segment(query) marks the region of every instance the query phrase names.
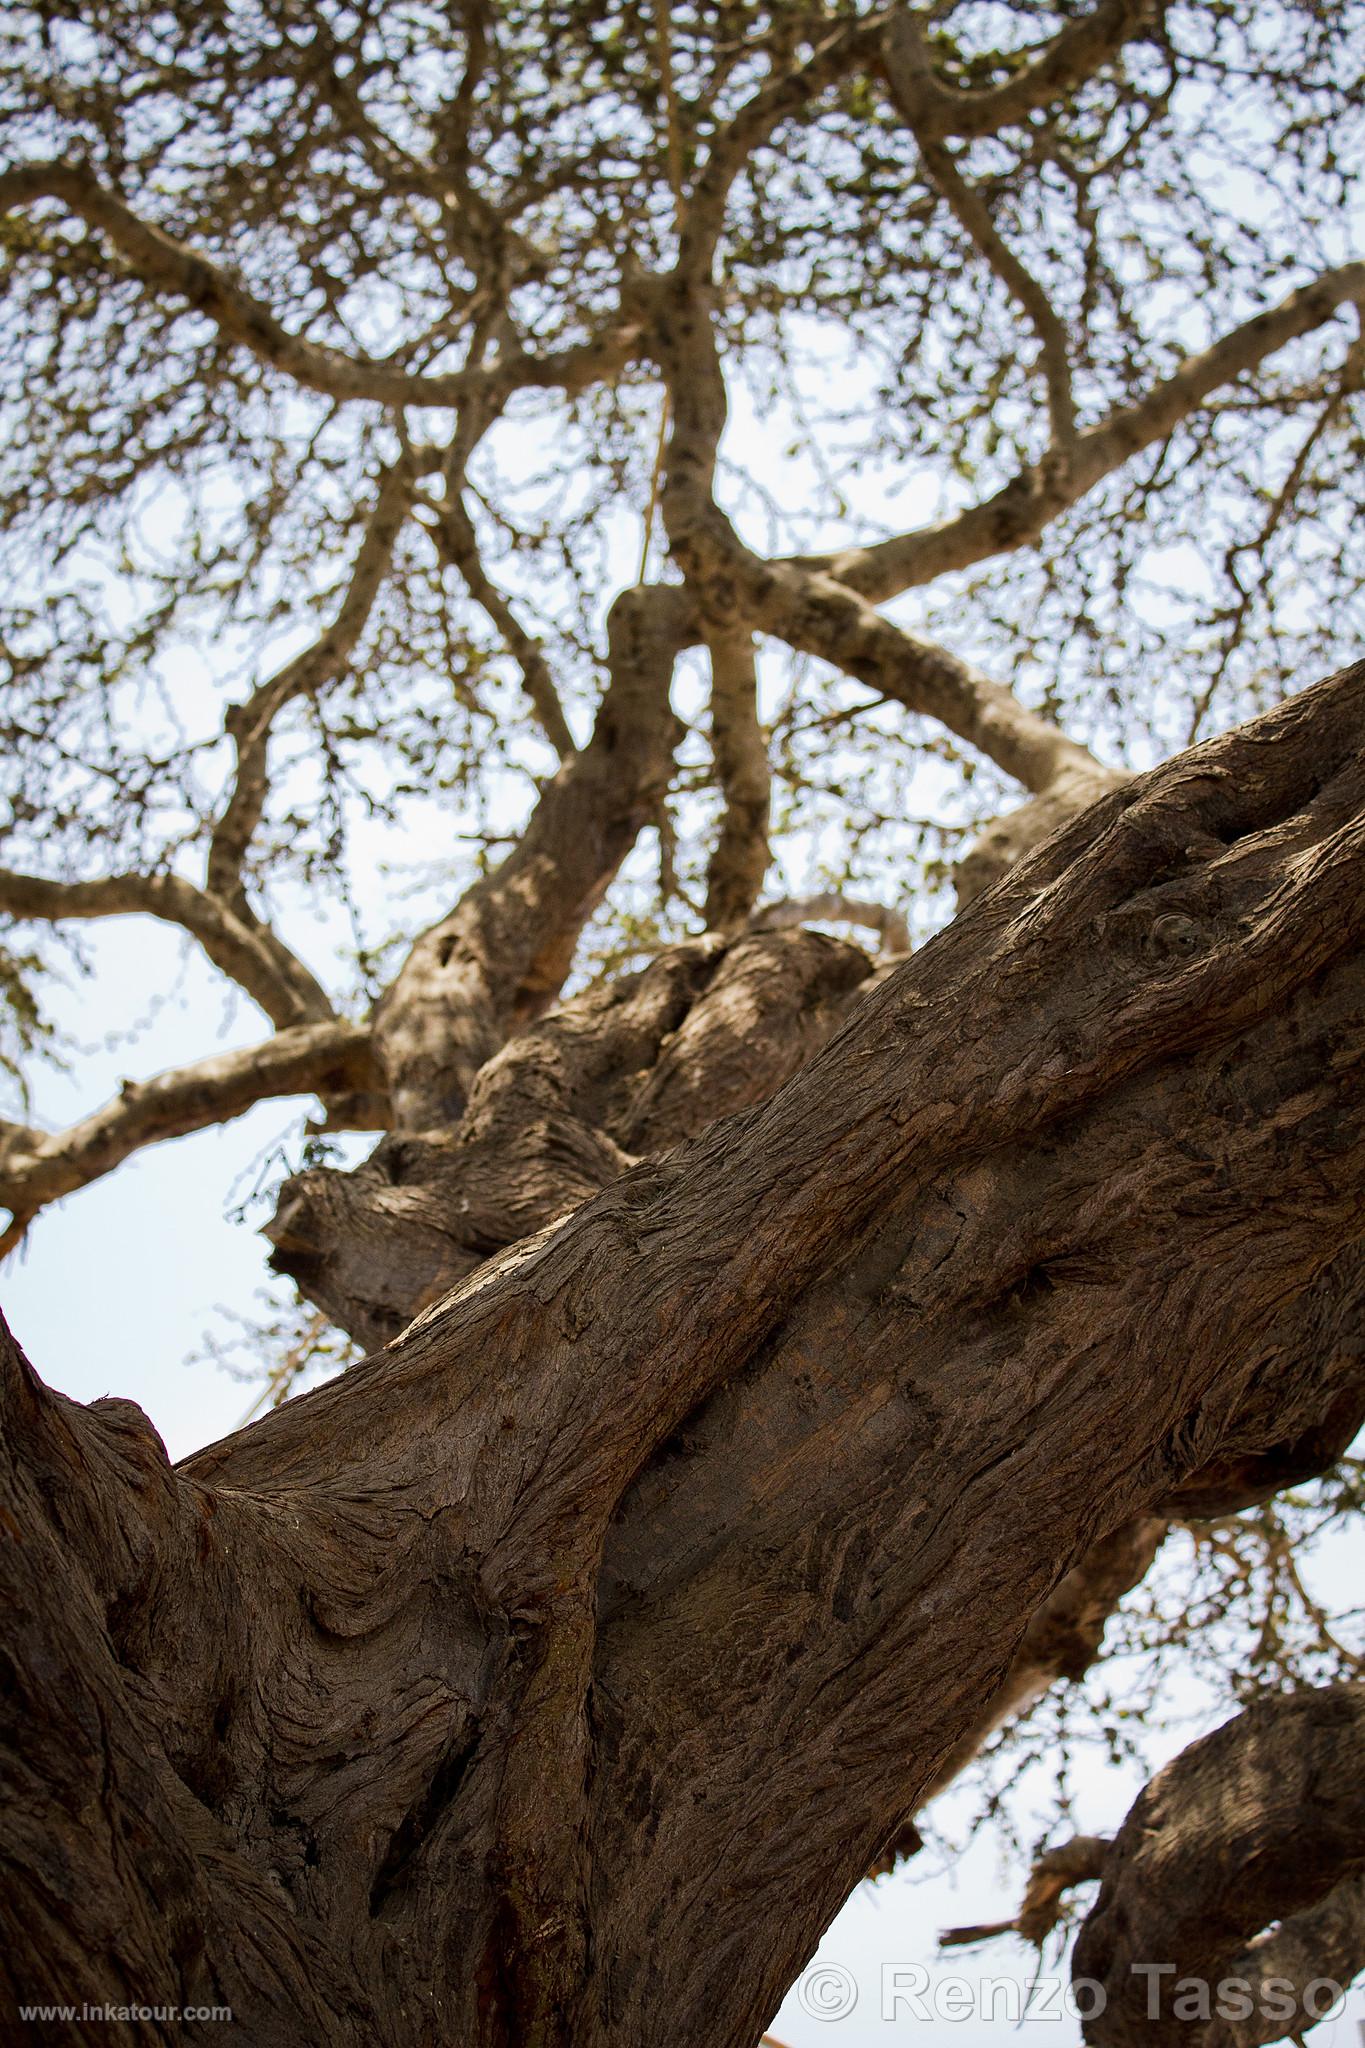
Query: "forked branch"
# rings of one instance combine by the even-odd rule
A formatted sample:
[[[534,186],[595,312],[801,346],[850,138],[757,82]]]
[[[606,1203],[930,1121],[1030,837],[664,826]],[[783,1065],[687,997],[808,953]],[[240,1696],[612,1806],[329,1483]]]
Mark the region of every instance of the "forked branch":
[[[417,1132],[448,1127],[458,1120],[475,1076],[511,1033],[538,1018],[559,991],[584,924],[644,826],[654,817],[670,776],[677,729],[668,693],[677,655],[693,635],[693,610],[686,593],[668,585],[623,591],[608,618],[609,680],[590,739],[544,786],[516,845],[499,867],[472,887],[450,913],[420,938],[376,1011],[376,1052],[392,1092],[396,1128]]]
[[[1075,18],[1002,84],[970,92],[953,86],[936,74],[920,8],[906,3],[891,9],[881,47],[884,72],[896,102],[923,140],[937,141],[950,136],[965,140],[993,134],[1066,96],[1117,56],[1125,44],[1144,34],[1160,16],[1163,0],[1102,0],[1090,13]]]

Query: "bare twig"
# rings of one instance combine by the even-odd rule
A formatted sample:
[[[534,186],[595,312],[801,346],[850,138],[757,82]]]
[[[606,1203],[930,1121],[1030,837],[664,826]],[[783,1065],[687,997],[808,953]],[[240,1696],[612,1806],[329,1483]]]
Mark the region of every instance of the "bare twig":
[[[894,7],[886,17],[882,46],[884,74],[895,99],[920,136],[931,141],[950,136],[967,139],[994,133],[1065,96],[1115,57],[1126,43],[1145,32],[1161,10],[1157,0],[1103,0],[1091,12],[1070,22],[1028,63],[1000,85],[968,92],[947,84],[935,74],[919,9],[906,5]]]
[[[348,355],[328,345],[310,342],[290,332],[271,310],[221,268],[136,214],[85,165],[50,162],[26,165],[0,174],[0,212],[47,198],[58,199],[105,236],[132,271],[151,287],[175,293],[216,324],[223,336],[303,386],[342,400],[369,400],[390,405],[450,405],[526,387],[575,391],[622,368],[635,351],[643,324],[620,307],[592,338],[539,358],[515,349],[492,365],[432,375],[415,374],[389,361]]]
[[[244,703],[230,707],[223,722],[236,748],[236,767],[231,793],[211,837],[207,861],[207,885],[212,894],[231,905],[239,916],[251,918],[241,878],[242,864],[268,795],[268,748],[273,721],[288,703],[303,694],[314,693],[343,673],[368,620],[375,599],[390,567],[394,546],[411,502],[413,485],[406,463],[401,461],[383,476],[346,591],[333,623],[308,647],[252,693]]]

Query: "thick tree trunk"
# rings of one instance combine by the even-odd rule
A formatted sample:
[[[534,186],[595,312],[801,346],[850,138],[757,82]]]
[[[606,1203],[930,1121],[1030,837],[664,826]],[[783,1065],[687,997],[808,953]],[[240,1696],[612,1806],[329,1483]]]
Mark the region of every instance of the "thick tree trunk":
[[[131,1403],[67,1403],[6,1350],[0,1511],[9,1631],[3,1969],[10,1998],[230,2005],[252,2042],[751,2045],[838,1906],[1022,1667],[1030,1623],[1078,1559],[1191,1489],[1224,1499],[1329,1453],[1365,1410],[1365,762],[1365,664],[1101,801],[1023,863],[928,948],[871,986],[848,950],[787,933],[680,955],[602,1011],[571,1061],[568,1028],[546,1021],[498,1057],[534,1096],[546,1190],[458,1257],[466,1163],[516,1145],[515,1098],[486,1066],[437,1173],[417,1168],[434,1250],[417,1261],[430,1306],[383,1353],[174,1470]],[[753,991],[786,945],[836,1033],[813,1058],[763,1054],[734,1094],[706,1097],[707,1058],[675,1050],[726,1020],[698,991],[731,974],[730,1050],[764,1012]],[[362,1301],[341,1235],[317,1260],[334,1295]],[[552,1185],[557,1130],[573,1168],[566,1201]],[[422,1102],[440,1099],[440,1072],[422,1038]]]

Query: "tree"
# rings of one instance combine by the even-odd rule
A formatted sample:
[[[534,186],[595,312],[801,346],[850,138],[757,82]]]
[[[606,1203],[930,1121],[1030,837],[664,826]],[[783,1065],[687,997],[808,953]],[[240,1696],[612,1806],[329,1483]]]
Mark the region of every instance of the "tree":
[[[137,1083],[68,1131],[2,1127],[7,1239],[142,1146],[308,1091],[327,1131],[383,1133],[358,1169],[312,1151],[279,1190],[272,1263],[369,1359],[173,1470],[140,1409],[55,1396],[5,1348],[6,1970],[13,1998],[230,2005],[254,2042],[751,2043],[839,1904],[993,1727],[1085,1664],[1173,1518],[1232,1516],[1336,1465],[1363,1419],[1365,663],[1300,689],[1358,647],[1363,264],[1348,246],[1365,11],[1298,0],[899,7],[109,5],[11,10],[5,100],[7,701],[13,817],[0,884],[15,1069],[44,1049],[43,974],[80,920],[138,912],[178,924],[273,1027],[261,1043]],[[1245,2045],[1315,2018],[1303,1981],[1365,1962],[1359,1688],[1330,1684],[1269,1695],[1154,1782],[1126,1830],[1038,1883],[1104,1877],[1078,1957],[1111,1994],[1086,2037]],[[477,845],[424,879],[447,895],[421,936],[373,931],[372,828],[427,817]],[[1133,1967],[1157,1954],[1202,1975],[1288,1973],[1299,2005],[1273,2020],[1133,2014]],[[350,977],[313,970],[289,926],[319,898],[356,911]],[[934,477],[937,515],[899,531],[887,508]],[[881,957],[814,926],[879,930]],[[797,455],[762,453],[764,411]]]

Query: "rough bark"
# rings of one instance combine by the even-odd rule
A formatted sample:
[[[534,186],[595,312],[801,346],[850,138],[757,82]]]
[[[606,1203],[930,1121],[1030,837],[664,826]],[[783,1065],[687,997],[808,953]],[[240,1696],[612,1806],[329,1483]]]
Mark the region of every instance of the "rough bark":
[[[708,873],[704,916],[707,929],[727,929],[744,922],[760,893],[769,862],[770,775],[767,740],[758,721],[756,700],[757,680],[752,634],[744,627],[714,627],[706,634],[711,666],[711,739],[717,779],[724,794],[725,809]]]
[[[758,931],[773,931],[804,923],[823,921],[848,923],[879,933],[881,951],[886,954],[908,954],[912,948],[911,934],[905,917],[889,905],[853,897],[841,892],[829,891],[802,898],[786,898],[759,905],[750,918],[750,929]]]
[[[1123,1597],[1145,1577],[1170,1526],[1158,1515],[1140,1514],[1104,1535],[1086,1550],[1036,1610],[1002,1679],[918,1795],[916,1811],[922,1811],[970,1765],[990,1736],[1012,1718],[1026,1712],[1059,1681],[1078,1682],[1099,1656],[1106,1628]],[[867,1874],[882,1875],[918,1852],[924,1844],[914,1817],[906,1817]]]
[[[1359,1243],[1365,1207],[1365,663],[1101,801],[1019,865],[926,949],[879,978],[823,1049],[713,1123],[705,1054],[676,1053],[673,1083],[606,1058],[594,1115],[574,1060],[571,1112],[640,1163],[474,1270],[379,1355],[174,1470],[132,1404],[64,1402],[6,1351],[2,1560],[12,1612],[5,1964],[11,1995],[230,2002],[253,2042],[645,2044],[668,2036],[748,2048],[841,1902],[1005,1685],[1033,1617],[1095,1543],[1174,1498],[1195,1474],[1273,1457],[1365,1400]],[[735,1030],[668,978],[707,977],[699,960],[661,963],[648,1026],[631,1016],[647,976],[618,1005],[626,1039],[681,1007],[680,1033]],[[862,982],[854,950],[778,933],[720,950],[720,969],[785,944]],[[558,1116],[554,1061],[572,1034],[547,1018],[519,1082]],[[519,1090],[485,1071],[461,1111],[496,1135]]]
[[[353,1174],[315,1168],[286,1182],[268,1234],[275,1249],[272,1262],[360,1343],[384,1344],[426,1306],[494,1253],[544,1227],[620,1176],[637,1161],[702,1131],[719,1116],[763,1102],[820,1047],[842,1020],[845,999],[871,974],[871,963],[858,948],[800,930],[728,941],[718,934],[670,949],[641,971],[589,992],[521,1033],[477,1075],[465,1115],[452,1130],[393,1133]]]
[[[1254,2048],[1304,2032],[1333,2003],[1324,1979],[1345,1988],[1365,1964],[1365,1687],[1337,1686],[1266,1698],[1185,1751],[1144,1789],[1102,1862],[1100,1893],[1076,1944],[1072,1973],[1104,1988],[1104,2008],[1084,2027],[1086,2041],[1105,2048]]]

